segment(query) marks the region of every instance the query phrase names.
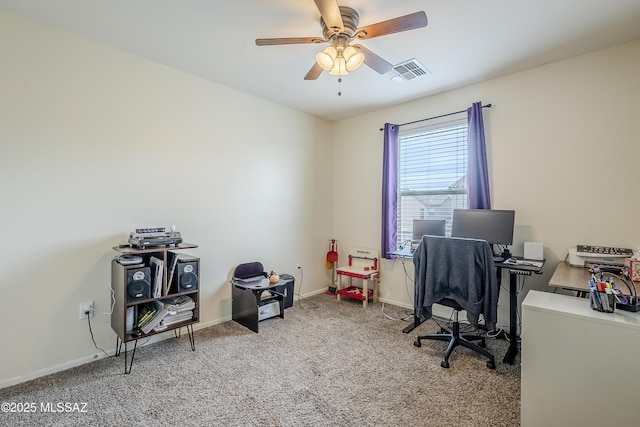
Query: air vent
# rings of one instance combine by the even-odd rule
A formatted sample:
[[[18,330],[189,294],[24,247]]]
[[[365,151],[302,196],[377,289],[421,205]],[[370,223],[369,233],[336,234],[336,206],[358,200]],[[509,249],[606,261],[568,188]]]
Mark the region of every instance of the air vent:
[[[399,83],[429,74],[429,70],[427,69],[414,58],[396,65],[389,71],[385,75],[395,82]]]

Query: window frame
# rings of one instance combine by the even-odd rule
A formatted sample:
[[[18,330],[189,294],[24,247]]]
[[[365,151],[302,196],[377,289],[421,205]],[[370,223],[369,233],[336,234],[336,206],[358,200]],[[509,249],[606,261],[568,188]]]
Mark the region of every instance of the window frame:
[[[401,247],[411,240],[413,219],[425,219],[434,218],[446,220],[446,234],[450,237],[453,209],[467,209],[469,205],[467,180],[466,179],[468,163],[468,124],[466,118],[460,118],[401,130],[398,134],[398,166],[396,221],[396,241],[397,247]],[[407,165],[407,159],[411,154],[407,148],[411,138],[417,147],[420,143],[420,139],[424,139],[422,147],[426,150],[440,151],[438,155],[455,155],[455,173],[457,177],[446,187],[439,186],[431,189],[423,188],[419,189],[403,188],[407,186],[407,169],[413,168],[426,176],[430,175],[439,176],[430,170],[435,165],[443,166],[446,162],[433,161],[429,163],[422,169]],[[429,200],[419,212],[409,206],[408,198],[415,198],[417,207],[421,202],[418,198],[440,198],[443,205],[449,202],[449,207],[434,208],[429,206]],[[430,178],[426,178],[415,182],[415,185],[430,185]],[[443,149],[446,144],[454,144],[450,146]],[[429,156],[423,152],[420,156]],[[439,175],[446,175],[451,172],[447,172]]]

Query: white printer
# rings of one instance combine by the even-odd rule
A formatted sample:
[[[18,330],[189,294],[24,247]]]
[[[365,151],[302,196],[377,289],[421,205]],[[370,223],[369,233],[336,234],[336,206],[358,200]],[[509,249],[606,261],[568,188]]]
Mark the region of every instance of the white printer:
[[[601,246],[577,245],[577,247],[569,249],[568,260],[571,266],[582,267],[595,264],[605,266],[609,266],[620,267],[625,265],[625,259],[634,256],[633,250],[625,248],[605,247]]]

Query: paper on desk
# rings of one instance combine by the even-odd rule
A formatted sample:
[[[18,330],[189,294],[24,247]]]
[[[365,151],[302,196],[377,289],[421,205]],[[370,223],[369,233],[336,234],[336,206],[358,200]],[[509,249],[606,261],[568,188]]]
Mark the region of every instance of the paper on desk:
[[[543,262],[534,260],[525,259],[523,260],[518,260],[514,263],[517,265],[521,265],[532,266],[539,268],[541,268],[543,266]]]

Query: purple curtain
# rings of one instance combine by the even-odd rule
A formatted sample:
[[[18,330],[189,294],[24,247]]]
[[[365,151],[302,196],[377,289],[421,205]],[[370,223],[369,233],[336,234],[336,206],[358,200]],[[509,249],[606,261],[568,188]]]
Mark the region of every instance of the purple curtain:
[[[468,126],[468,162],[467,173],[468,209],[491,209],[490,194],[486,150],[484,129],[482,113],[482,106],[481,102],[476,102],[467,110]]]
[[[382,187],[382,242],[381,244],[382,258],[392,259],[394,256],[388,253],[396,249],[397,231],[397,193],[398,171],[398,126],[387,123],[384,126],[383,172]]]

